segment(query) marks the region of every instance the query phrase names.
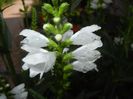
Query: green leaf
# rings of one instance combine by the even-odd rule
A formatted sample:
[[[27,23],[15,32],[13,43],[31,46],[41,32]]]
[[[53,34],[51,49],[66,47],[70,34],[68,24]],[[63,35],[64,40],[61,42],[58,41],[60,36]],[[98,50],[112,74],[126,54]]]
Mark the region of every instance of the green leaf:
[[[48,99],[46,98],[45,98],[40,94],[32,89],[29,89],[29,93],[35,98],[33,99]]]

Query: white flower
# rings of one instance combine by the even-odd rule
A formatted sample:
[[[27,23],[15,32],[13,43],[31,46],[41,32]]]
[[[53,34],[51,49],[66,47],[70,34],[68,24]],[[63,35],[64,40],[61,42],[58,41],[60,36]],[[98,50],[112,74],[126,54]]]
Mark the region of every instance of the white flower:
[[[79,31],[73,35],[72,35],[70,39],[72,40],[74,45],[83,45],[91,43],[95,41],[100,41],[101,37],[98,36],[93,33],[94,32],[102,28],[96,25],[90,25],[92,26],[88,26],[83,28]]]
[[[27,99],[28,94],[27,90],[26,92],[24,86],[25,88],[25,84],[23,83],[15,87],[10,91],[14,96],[12,96],[16,99]]]
[[[28,52],[29,52],[27,56],[22,59],[24,63],[23,67],[22,65],[23,70],[25,70],[29,69],[30,73],[30,77],[34,77],[39,74],[40,74],[40,78],[42,78],[44,72],[45,73],[49,71],[49,70],[53,68],[53,66],[55,63],[56,57],[54,52],[50,52],[46,50],[41,48],[41,47],[45,47],[47,46],[49,42],[48,38],[47,38],[43,35],[35,31],[27,29],[24,30],[19,34],[25,36],[26,38],[22,41],[20,42],[24,44],[22,45],[21,49],[22,49]]]
[[[73,55],[75,59],[79,60],[80,61],[87,62],[85,61],[95,62],[99,57],[100,59],[101,55],[99,51],[95,50],[91,50],[91,46],[85,45],[81,47],[72,52]]]
[[[90,70],[94,69],[97,70],[96,68],[96,64],[92,63],[94,62],[99,58],[101,57],[101,53],[95,49],[97,49],[97,48],[102,46],[103,45],[101,41],[101,37],[96,35],[97,34],[92,33],[100,29],[102,28],[96,25],[90,25],[92,26],[88,26],[83,28],[76,33],[74,35],[72,31],[70,31],[66,32],[63,36],[64,36],[63,39],[64,37],[63,41],[64,41],[69,38],[72,42],[73,45],[82,45],[82,46],[73,51],[72,54],[75,59],[76,59],[78,60],[72,63],[73,67],[73,69],[81,72],[85,73]]]
[[[89,62],[84,62],[76,61],[72,63],[73,67],[74,70],[79,71],[85,73],[93,69],[96,69],[94,70],[98,71],[97,67],[95,63],[91,62],[87,61]]]
[[[4,94],[0,94],[0,99],[7,99],[6,95]]]
[[[30,77],[34,77],[39,74],[40,74],[40,78],[42,78],[43,74],[44,73],[45,73],[51,70],[53,67],[55,63],[56,57],[54,52],[38,52],[40,53],[30,54],[23,58],[23,60],[25,63],[22,67],[24,70],[29,69],[30,69]]]
[[[22,42],[21,40],[21,43],[29,45],[36,47],[46,47],[47,46],[49,41],[48,38],[47,38],[43,35],[38,32],[28,29],[25,29],[19,34],[26,37]]]

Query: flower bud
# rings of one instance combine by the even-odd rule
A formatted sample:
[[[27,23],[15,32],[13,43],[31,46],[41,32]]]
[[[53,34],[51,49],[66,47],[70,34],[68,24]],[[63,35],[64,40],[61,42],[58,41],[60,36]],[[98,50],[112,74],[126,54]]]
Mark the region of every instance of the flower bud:
[[[72,64],[71,66],[70,64],[65,66],[64,66],[63,70],[65,71],[69,71],[73,70]]]
[[[69,54],[64,55],[63,60],[64,62],[68,61],[73,58],[72,53],[67,53]]]
[[[59,8],[59,17],[61,15],[68,10],[69,4],[65,2],[66,3],[62,3]]]
[[[46,3],[45,3],[42,8],[48,12],[48,13],[53,14],[53,8],[50,4]]]
[[[54,26],[52,24],[48,23],[46,24],[44,24],[43,27],[44,30],[51,33],[55,33],[56,35],[56,30]]]
[[[61,34],[57,34],[55,37],[55,38],[57,41],[61,41],[62,39],[62,35]]]
[[[74,26],[70,23],[65,23],[63,27],[62,33],[64,34],[66,32],[72,28]]]
[[[60,17],[54,17],[53,20],[55,24],[56,22],[56,24],[60,22],[61,18],[60,20]]]

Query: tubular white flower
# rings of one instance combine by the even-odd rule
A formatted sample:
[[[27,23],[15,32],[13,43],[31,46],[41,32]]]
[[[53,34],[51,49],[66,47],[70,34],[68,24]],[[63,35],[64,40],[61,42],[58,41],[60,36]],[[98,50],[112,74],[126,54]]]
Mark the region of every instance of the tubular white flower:
[[[85,45],[81,47],[72,52],[72,54],[74,57],[74,58],[79,60],[80,61],[86,61],[84,62],[89,61],[93,62],[96,61],[99,57],[100,59],[101,55],[99,51],[95,50],[91,50],[90,46],[86,45]]]
[[[22,59],[22,60],[26,63],[22,66],[24,70],[29,69],[30,69],[30,77],[34,77],[39,74],[40,74],[40,78],[42,78],[43,73],[45,73],[52,69],[54,64],[55,64],[56,57],[54,52],[39,52],[41,53],[30,54],[25,57]]]
[[[96,35],[93,33],[92,32],[96,31],[102,28],[96,25],[90,25],[92,26],[88,26],[83,28],[72,36],[71,37],[70,39],[72,40],[74,45],[85,45],[93,42],[101,39],[101,37]]]
[[[21,46],[21,50],[22,49],[30,53],[31,55],[31,53],[44,52],[49,52],[46,50],[41,48],[35,47],[30,46],[26,44],[25,44]]]
[[[94,70],[98,71],[96,64],[91,62],[82,62],[76,61],[72,63],[73,69],[77,71],[85,73],[91,70],[96,69]]]
[[[4,94],[0,94],[0,99],[7,99],[6,95]]]
[[[38,32],[37,32],[33,30],[27,29],[23,29],[25,30],[21,31],[20,35],[22,35],[26,37],[23,41],[20,42],[26,44],[36,47],[46,47],[47,46],[49,41],[48,38]]]
[[[28,94],[27,90],[26,92],[24,86],[25,88],[25,84],[23,83],[13,88],[10,92],[15,95],[13,97],[16,99],[27,99]]]

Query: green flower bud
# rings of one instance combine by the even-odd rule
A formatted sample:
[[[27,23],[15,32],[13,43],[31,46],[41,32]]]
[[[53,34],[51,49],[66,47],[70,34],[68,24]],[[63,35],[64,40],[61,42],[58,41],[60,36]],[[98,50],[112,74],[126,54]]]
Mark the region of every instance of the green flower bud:
[[[48,32],[56,34],[56,29],[52,24],[48,23],[43,25],[43,29]]]
[[[64,55],[63,60],[63,62],[66,62],[72,59],[73,57],[72,53],[67,53],[69,54]]]
[[[65,2],[66,3],[63,3],[60,5],[58,15],[60,16],[65,12],[68,10],[69,4]]]
[[[48,46],[54,48],[58,50],[60,50],[60,48],[56,42],[50,39],[49,38],[49,42]]]
[[[72,28],[74,26],[70,23],[65,23],[64,25],[61,33],[63,33],[63,34]]]
[[[69,71],[73,70],[72,64],[71,66],[70,64],[65,66],[64,66],[63,70],[65,71]]]
[[[62,42],[61,46],[64,47],[68,47],[72,44],[72,40],[68,39],[66,40],[63,42]]]
[[[3,89],[3,87],[0,87],[0,91],[4,90]]]
[[[61,41],[62,39],[62,35],[61,34],[57,34],[55,37],[56,41]]]
[[[54,23],[58,24],[60,21],[61,20],[60,17],[54,17],[53,19]]]
[[[5,85],[6,89],[7,88],[11,86],[8,84]]]
[[[47,3],[45,3],[42,8],[48,12],[48,13],[53,14],[53,10],[54,12],[52,5],[51,5]]]

